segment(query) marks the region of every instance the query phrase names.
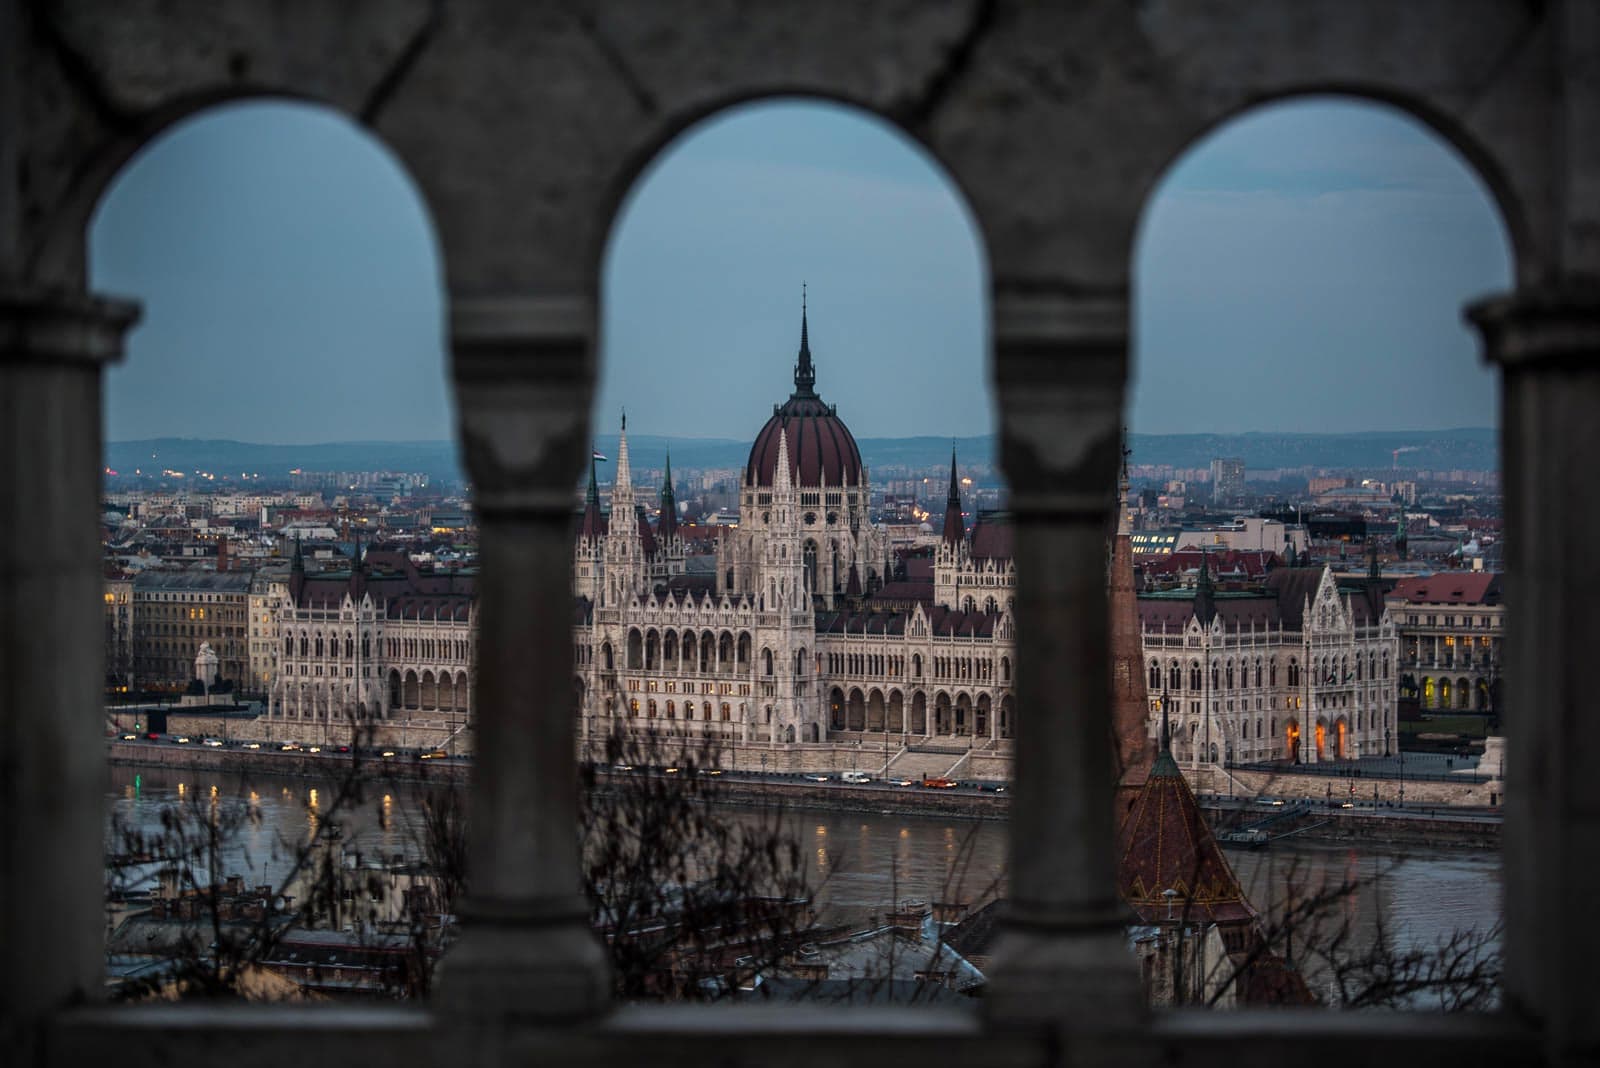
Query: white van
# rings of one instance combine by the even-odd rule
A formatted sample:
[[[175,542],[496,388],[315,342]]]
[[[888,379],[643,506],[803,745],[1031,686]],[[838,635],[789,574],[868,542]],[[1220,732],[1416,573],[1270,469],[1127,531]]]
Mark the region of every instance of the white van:
[[[840,780],[845,783],[858,784],[869,783],[873,781],[871,776],[865,773],[858,771],[847,771],[840,774]]]

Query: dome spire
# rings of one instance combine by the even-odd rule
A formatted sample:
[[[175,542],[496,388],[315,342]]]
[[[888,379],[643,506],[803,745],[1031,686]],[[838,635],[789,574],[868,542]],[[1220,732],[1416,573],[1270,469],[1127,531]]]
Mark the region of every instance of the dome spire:
[[[808,333],[806,284],[802,282],[802,325],[800,345],[794,377],[796,396],[805,397],[814,396],[815,372],[809,347]]]

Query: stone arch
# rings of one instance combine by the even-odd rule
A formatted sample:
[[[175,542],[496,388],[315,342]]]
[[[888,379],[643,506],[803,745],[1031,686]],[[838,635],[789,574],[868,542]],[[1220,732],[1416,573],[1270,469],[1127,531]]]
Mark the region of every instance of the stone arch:
[[[740,632],[737,639],[736,648],[736,667],[742,673],[749,671],[752,652],[752,638],[748,632]]]
[[[1349,759],[1350,753],[1350,723],[1346,716],[1341,715],[1336,718],[1332,726],[1331,737],[1332,759],[1339,760]]]
[[[409,710],[415,710],[420,708],[420,681],[417,674],[414,670],[407,670],[404,679],[404,707]]]
[[[426,670],[422,673],[419,700],[421,709],[438,709],[438,687],[436,678],[431,670]]]
[[[867,695],[867,699],[865,723],[866,730],[878,732],[886,729],[886,704],[883,692],[876,688],[872,688]]]
[[[704,673],[710,673],[716,666],[716,636],[710,629],[705,629],[701,633],[698,645],[699,649],[699,672]]]
[[[644,644],[644,669],[657,672],[660,668],[661,651],[659,634],[653,626],[645,631]]]
[[[886,730],[893,732],[904,732],[905,728],[904,705],[903,695],[899,689],[892,689],[889,695],[887,707],[887,717]]]
[[[1283,740],[1284,747],[1283,754],[1284,758],[1292,763],[1300,762],[1301,729],[1297,717],[1290,717],[1285,721]]]
[[[998,715],[997,728],[998,738],[1009,739],[1013,737],[1016,728],[1015,713],[1015,701],[1012,695],[1008,694],[1001,697]]]
[[[464,714],[470,710],[470,680],[466,672],[457,672],[455,679],[455,710]]]
[[[829,716],[830,730],[845,730],[845,696],[841,688],[833,687],[829,695]]]
[[[698,667],[698,658],[696,634],[692,631],[685,631],[682,636],[680,645],[682,668],[688,672],[696,672]]]
[[[951,735],[954,731],[951,696],[943,690],[936,692],[934,712],[934,726],[933,733],[939,735]]]
[[[727,672],[733,670],[735,663],[735,642],[732,632],[725,630],[718,635],[716,648],[717,658],[717,669],[722,672]]]
[[[398,669],[391,669],[388,674],[388,684],[389,698],[388,702],[390,709],[402,707],[404,698],[402,687],[402,679]]]
[[[663,632],[662,637],[662,655],[663,670],[670,672],[676,672],[679,666],[678,661],[678,637],[676,632],[670,629]]]
[[[604,671],[615,671],[615,659],[612,644],[608,641],[604,641],[601,646],[601,664]]]
[[[626,642],[626,665],[628,670],[636,671],[643,669],[643,636],[638,627],[630,627],[627,633]]]
[[[769,676],[773,675],[774,661],[772,649],[764,647],[761,651],[761,656],[762,674]]]
[[[796,651],[795,658],[795,675],[800,676],[806,675],[807,663],[807,649],[803,646]]]
[[[991,715],[992,702],[989,693],[981,693],[977,699],[975,706],[974,734],[979,737],[988,737],[992,728]]]
[[[964,691],[957,694],[954,707],[953,731],[958,736],[970,736],[973,732],[973,724],[974,720],[972,702],[972,697]]]
[[[1455,683],[1455,708],[1461,710],[1469,709],[1471,703],[1473,688],[1468,678],[1460,676]]]
[[[846,729],[852,731],[861,731],[865,729],[865,700],[862,691],[858,688],[852,688],[849,693],[846,708]]]
[[[924,736],[929,734],[926,704],[926,695],[924,691],[918,690],[913,693],[909,733]]]

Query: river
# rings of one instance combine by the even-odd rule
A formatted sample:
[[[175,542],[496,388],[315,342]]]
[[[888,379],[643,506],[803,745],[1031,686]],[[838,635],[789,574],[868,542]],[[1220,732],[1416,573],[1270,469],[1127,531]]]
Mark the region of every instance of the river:
[[[241,873],[249,885],[279,885],[290,871],[296,851],[323,821],[337,820],[347,849],[420,860],[425,852],[419,791],[407,786],[369,789],[361,800],[341,805],[329,785],[313,785],[305,780],[209,771],[112,767],[106,799],[107,852],[124,852],[125,833],[158,834],[165,813],[177,808],[216,814],[232,827],[220,842],[222,874]],[[1335,918],[1348,918],[1362,938],[1369,939],[1382,920],[1403,945],[1428,946],[1459,929],[1489,931],[1500,917],[1503,887],[1500,856],[1495,851],[1322,843],[1295,838],[1255,851],[1229,849],[1226,853],[1248,896],[1271,923],[1286,904],[1349,881],[1360,885],[1341,899]],[[966,902],[975,907],[1003,893],[1008,844],[1005,824],[913,814],[866,814],[808,811],[784,816],[802,852],[821,915],[828,920],[863,922],[901,898]],[[758,819],[757,815],[730,808],[735,818]]]

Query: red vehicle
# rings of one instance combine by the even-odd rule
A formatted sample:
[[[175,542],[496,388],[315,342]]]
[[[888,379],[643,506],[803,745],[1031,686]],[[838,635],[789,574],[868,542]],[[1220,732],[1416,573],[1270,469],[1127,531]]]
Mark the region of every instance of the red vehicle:
[[[946,789],[955,788],[959,785],[957,781],[943,777],[924,777],[922,785],[927,788]]]

